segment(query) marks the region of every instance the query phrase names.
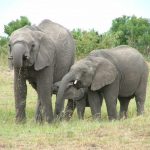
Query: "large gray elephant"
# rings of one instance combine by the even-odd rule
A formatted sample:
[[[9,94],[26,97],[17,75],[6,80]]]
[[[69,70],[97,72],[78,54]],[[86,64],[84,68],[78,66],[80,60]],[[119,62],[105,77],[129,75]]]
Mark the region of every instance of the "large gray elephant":
[[[60,25],[49,20],[44,20],[37,26],[26,26],[13,32],[10,37],[9,45],[10,47],[10,54],[9,58],[11,63],[14,67],[14,87],[15,99],[16,117],[16,121],[19,122],[25,120],[26,116],[25,112],[26,102],[27,89],[26,80],[30,81],[29,82],[37,92],[38,96],[38,105],[42,106],[36,108],[42,110],[37,110],[36,117],[36,121],[40,121],[43,119],[50,123],[53,119],[53,115],[51,98],[52,92],[52,86],[54,82],[61,80],[63,76],[67,73],[74,62],[75,50],[75,46],[73,38],[71,34],[67,29]]]
[[[66,86],[69,82],[74,82],[74,86],[78,88],[84,87],[88,87],[89,90],[97,92],[102,92],[105,100],[107,108],[108,116],[110,120],[117,119],[117,113],[116,109],[117,97],[122,103],[122,110],[127,110],[128,104],[131,98],[135,97],[137,108],[137,115],[143,114],[144,110],[144,104],[145,100],[147,83],[148,75],[148,67],[141,54],[135,49],[125,45],[119,46],[115,48],[106,50],[95,50],[90,53],[86,58],[82,59],[73,65],[70,70],[63,78],[57,96],[55,111],[56,115],[59,115],[63,109],[63,104],[64,102],[63,97]],[[93,98],[94,102],[95,100],[94,96]]]
[[[65,91],[63,99],[69,99],[73,100],[75,106],[71,109],[73,110],[67,109],[66,108],[65,115],[65,119],[69,120],[71,117],[75,108],[77,108],[77,112],[79,120],[80,119],[84,119],[85,106],[86,107],[90,107],[93,119],[99,119],[101,116],[101,109],[103,98],[102,94],[100,93],[88,91],[88,88],[83,88],[77,89],[74,85],[73,83],[69,83]],[[60,82],[56,82],[53,86],[53,94],[54,92],[57,96],[58,89],[59,91],[59,87],[61,84],[61,80]],[[92,101],[93,97],[97,97],[96,98],[97,101]],[[72,111],[68,113],[67,111]]]

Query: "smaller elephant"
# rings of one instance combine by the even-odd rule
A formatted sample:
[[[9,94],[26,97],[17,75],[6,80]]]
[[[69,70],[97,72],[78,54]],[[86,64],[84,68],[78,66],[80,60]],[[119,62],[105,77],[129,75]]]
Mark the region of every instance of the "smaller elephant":
[[[127,113],[128,104],[131,98],[135,97],[136,104],[137,110],[137,115],[142,115],[144,112],[144,106],[145,102],[147,85],[149,69],[145,61],[143,56],[135,49],[126,45],[120,45],[120,46],[110,49],[93,50],[88,56],[80,60],[73,65],[68,73],[62,78],[61,83],[57,95],[55,110],[55,114],[59,116],[59,115],[63,109],[64,99],[64,93],[68,84],[72,82],[76,88],[88,88],[88,92],[102,93],[104,97],[106,104],[108,116],[109,120],[114,120],[118,118],[117,110],[116,107],[118,97],[122,107],[120,113],[120,114]],[[97,100],[93,96],[93,101]]]
[[[73,83],[69,83],[67,86],[66,91],[65,89],[64,99],[72,99],[74,101],[74,105],[75,105],[72,109],[72,113],[69,114],[72,114],[76,106],[77,110],[78,118],[80,119],[84,119],[85,106],[86,107],[90,107],[91,109],[92,117],[95,119],[97,119],[101,117],[101,107],[103,99],[102,94],[100,94],[95,92],[91,92],[87,89],[89,88],[82,88],[78,89],[75,87],[74,87]],[[61,81],[54,83],[53,86],[53,93],[57,95],[57,92],[61,83]],[[65,119],[69,120],[71,116],[67,115],[66,116],[67,111],[65,111],[65,116],[70,117]],[[93,96],[96,97],[96,101],[93,101]],[[65,109],[68,110],[70,109]]]

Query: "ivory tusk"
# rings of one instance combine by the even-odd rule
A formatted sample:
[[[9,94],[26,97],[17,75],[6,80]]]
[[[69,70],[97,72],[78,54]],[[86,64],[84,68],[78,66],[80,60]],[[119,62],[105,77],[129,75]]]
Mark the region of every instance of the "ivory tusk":
[[[77,84],[77,80],[75,80],[74,83],[75,86]]]

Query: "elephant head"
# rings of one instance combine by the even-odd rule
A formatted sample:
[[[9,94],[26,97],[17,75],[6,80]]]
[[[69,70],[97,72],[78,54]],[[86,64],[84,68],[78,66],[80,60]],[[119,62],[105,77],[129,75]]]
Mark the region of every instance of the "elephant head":
[[[55,110],[56,115],[59,115],[61,112],[63,108],[64,104],[64,94],[68,84],[71,83],[73,83],[76,88],[89,88],[93,91],[99,90],[100,89],[107,85],[111,84],[116,78],[117,74],[117,70],[115,66],[108,60],[104,58],[100,57],[96,57],[92,56],[93,57],[88,57],[81,60],[76,63],[72,66],[70,70],[63,78],[61,82],[59,90],[58,90],[56,103]]]
[[[64,94],[64,99],[71,99],[77,101],[75,100],[80,100],[81,99],[85,96],[87,92],[87,88],[83,88],[77,89],[71,81],[70,83],[68,83],[67,87]],[[56,94],[57,94],[58,91],[61,84],[61,81],[57,82],[53,85],[53,93]]]
[[[53,58],[54,52],[55,47],[52,41],[49,41],[51,40],[47,38],[46,34],[45,34],[36,27],[32,26],[26,26],[22,28],[15,31],[11,34],[9,44],[10,50],[10,54],[9,58],[13,66],[17,68],[32,66],[34,65],[35,70],[39,70],[45,67],[50,65],[50,62],[52,62],[51,58]]]

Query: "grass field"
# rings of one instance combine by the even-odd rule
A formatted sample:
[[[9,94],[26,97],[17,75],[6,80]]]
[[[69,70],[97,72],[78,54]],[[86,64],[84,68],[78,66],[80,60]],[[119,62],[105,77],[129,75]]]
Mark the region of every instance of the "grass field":
[[[27,110],[26,108],[27,116],[27,122],[24,124],[15,124],[14,118],[15,118],[14,100],[13,93],[13,72],[12,72],[5,68],[0,67],[0,149],[19,149],[23,150],[34,149],[39,150],[43,149],[66,150],[103,150],[146,150],[150,149],[150,90],[150,86],[148,85],[146,102],[145,105],[145,112],[144,116],[136,117],[136,110],[134,98],[130,103],[129,108],[129,118],[125,120],[109,122],[107,118],[106,107],[104,103],[102,110],[102,119],[100,122],[92,120],[90,111],[87,107],[86,112],[85,120],[79,122],[75,111],[73,118],[68,122],[63,121],[58,123],[48,124],[39,125],[35,123],[34,119],[34,115],[36,102],[36,95],[34,90],[28,85]],[[55,97],[53,97],[53,101],[55,101]]]

